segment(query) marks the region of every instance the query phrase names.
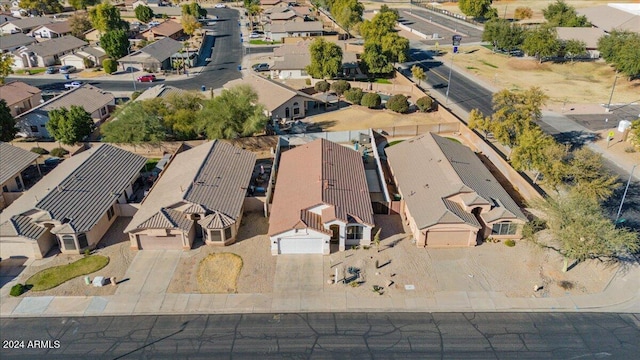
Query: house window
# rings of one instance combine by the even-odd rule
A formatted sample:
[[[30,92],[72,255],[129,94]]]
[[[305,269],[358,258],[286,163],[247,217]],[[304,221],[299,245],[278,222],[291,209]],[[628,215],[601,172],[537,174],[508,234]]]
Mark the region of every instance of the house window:
[[[294,117],[296,115],[298,115],[300,114],[300,109],[297,107],[296,106],[293,110]]]
[[[115,214],[115,212],[113,206],[112,205],[109,209],[108,208],[107,215],[109,222],[112,219]]]
[[[101,117],[105,116],[107,113],[107,111],[105,107],[103,107],[100,109],[100,113]]]
[[[359,240],[363,239],[363,227],[361,226],[348,226],[346,229],[347,239],[354,240]]]
[[[231,238],[232,236],[232,232],[231,227],[228,227],[224,229],[225,236],[225,240],[227,240]]]
[[[220,230],[212,230],[211,233],[211,241],[214,242],[218,242],[222,241],[221,232]]]
[[[497,235],[515,235],[517,230],[518,225],[513,223],[507,222],[503,222],[505,223],[498,223],[493,225],[492,228],[492,234]]]
[[[78,239],[78,243],[81,250],[82,249],[88,247],[88,242],[87,237],[85,233],[81,233],[77,235]]]
[[[30,126],[31,133],[32,132],[39,132],[39,130],[37,126],[32,126],[34,125]]]
[[[63,235],[62,237],[62,241],[64,249],[69,250],[76,250],[75,238],[71,235]]]
[[[6,185],[2,187],[4,193],[5,192],[9,192],[9,190],[7,186]]]

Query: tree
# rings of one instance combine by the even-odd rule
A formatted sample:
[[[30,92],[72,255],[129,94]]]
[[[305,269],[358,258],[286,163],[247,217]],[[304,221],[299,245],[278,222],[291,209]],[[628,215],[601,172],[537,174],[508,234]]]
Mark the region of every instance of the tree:
[[[638,118],[638,119],[632,122],[631,129],[632,134],[633,132],[633,136],[632,138],[635,142],[636,145],[640,145],[640,118]]]
[[[331,12],[338,23],[348,32],[357,23],[361,22],[364,9],[364,6],[357,0],[334,0],[331,8]]]
[[[382,228],[379,228],[375,235],[373,240],[376,247],[378,254],[380,251],[380,240]]]
[[[77,12],[73,14],[68,20],[71,30],[71,34],[76,37],[81,39],[85,38],[84,33],[92,28],[92,24],[86,14]]]
[[[413,78],[418,80],[420,86],[422,81],[426,80],[427,76],[424,70],[421,66],[417,65],[413,65],[411,69],[411,71]]]
[[[318,92],[321,92],[325,94],[325,101],[324,99],[325,105],[325,109],[327,105],[327,99],[326,92],[329,91],[330,87],[330,84],[326,81],[323,80],[318,82],[314,85],[314,89]]]
[[[364,94],[361,88],[351,88],[345,92],[345,96],[346,100],[347,100],[353,104],[360,105],[362,98]]]
[[[573,63],[575,58],[581,56],[586,55],[587,51],[586,50],[586,45],[584,41],[576,40],[571,39],[564,42],[564,49],[565,57],[569,57]]]
[[[527,32],[523,43],[522,48],[527,54],[534,55],[541,64],[544,58],[553,56],[557,54],[560,47],[560,45],[555,28],[548,26],[542,26]]]
[[[102,141],[112,143],[126,143],[130,144],[151,143],[159,143],[165,139],[165,130],[159,117],[145,110],[142,103],[138,101],[130,104],[118,111],[115,115],[113,120],[101,126]]]
[[[408,100],[406,96],[399,94],[397,94],[392,96],[387,100],[386,104],[386,108],[398,113],[406,113],[409,109],[409,105]]]
[[[383,4],[380,10],[371,20],[365,20],[360,27],[360,32],[366,42],[380,42],[383,36],[387,34],[395,31],[395,26],[399,19],[399,15],[397,11],[389,8]]]
[[[360,32],[364,39],[364,52],[361,57],[364,67],[371,77],[378,76],[382,74],[387,74],[393,71],[393,63],[406,61],[409,48],[409,42],[406,38],[399,36],[395,30],[396,24],[399,18],[398,12],[383,5],[378,13],[374,16],[372,20],[367,20],[362,23],[360,27]]]
[[[430,111],[433,107],[433,100],[430,96],[426,96],[419,98],[416,102],[416,106],[418,107],[421,112],[426,112]]]
[[[89,17],[94,28],[104,35],[107,31],[120,30],[129,30],[128,22],[122,20],[119,9],[108,2],[104,2],[97,5],[89,10]]]
[[[11,112],[4,99],[0,99],[0,141],[9,142],[13,140],[18,131],[15,120],[11,114]]]
[[[408,39],[400,36],[395,32],[391,32],[383,36],[381,40],[382,47],[381,48],[388,61],[394,63],[407,61],[408,56],[407,56],[410,46]]]
[[[537,126],[532,126],[525,129],[523,133],[519,134],[518,139],[518,146],[514,148],[510,156],[510,161],[515,170],[522,171],[526,171],[535,170],[539,171],[543,167],[547,160],[543,152],[546,147],[551,145],[556,142],[551,136],[546,134]]]
[[[198,3],[194,2],[191,3],[182,5],[182,16],[188,15],[192,15],[193,16],[197,19],[206,17],[207,13],[207,10],[202,8]]]
[[[532,18],[533,14],[533,10],[529,7],[517,7],[515,10],[514,16],[516,20],[528,19]]]
[[[134,12],[136,17],[140,22],[147,23],[153,19],[154,15],[154,14],[153,10],[149,7],[144,5],[140,5],[135,8]]]
[[[88,6],[92,6],[96,4],[98,0],[68,0],[69,4],[76,10],[87,9]]]
[[[587,20],[585,16],[578,16],[575,8],[567,4],[562,0],[556,0],[556,2],[548,5],[547,8],[543,9],[543,14],[550,27],[590,27],[591,25]]]
[[[341,70],[343,54],[341,48],[337,44],[326,41],[324,38],[318,38],[309,46],[309,50],[311,58],[311,62],[306,68],[307,73],[314,78],[333,78],[337,76]]]
[[[491,126],[491,117],[485,117],[483,113],[477,109],[472,109],[469,114],[468,121],[468,127],[473,130],[479,130],[484,133],[484,137],[486,140],[488,133],[492,132],[490,131]]]
[[[389,61],[388,57],[383,53],[381,45],[378,43],[373,42],[369,43],[365,43],[364,52],[361,56],[363,66],[370,77],[377,77],[381,75],[390,73],[393,69],[393,65]]]
[[[19,4],[19,8],[30,11],[39,15],[46,14],[52,14],[59,13],[63,11],[63,7],[59,0],[20,0]]]
[[[487,19],[497,16],[496,10],[491,7],[492,0],[458,0],[458,7],[465,15],[480,19]]]
[[[362,98],[361,103],[362,106],[365,106],[371,109],[379,108],[381,104],[381,99],[379,94],[375,93],[365,93]]]
[[[197,18],[189,14],[187,14],[182,16],[181,23],[184,30],[185,34],[189,35],[193,35],[197,29],[201,28],[202,24],[197,20]]]
[[[204,132],[209,139],[215,139],[219,138],[230,139],[245,136],[250,136],[263,129],[268,120],[264,113],[265,107],[258,103],[258,95],[249,85],[240,85],[231,88],[223,90],[221,94],[210,100],[205,101],[203,110],[198,114],[199,128],[200,132]]]
[[[62,144],[68,145],[72,145],[82,140],[91,134],[93,129],[94,124],[90,114],[84,108],[79,106],[71,105],[70,110],[64,107],[52,110],[48,112],[49,120],[46,124],[46,128],[50,135],[57,141]]]
[[[538,172],[544,176],[542,182],[546,185],[557,191],[559,186],[563,184],[565,180],[570,174],[569,167],[567,163],[568,151],[566,146],[555,142],[547,144],[540,151],[545,161],[538,165]]]
[[[569,165],[570,166],[569,173],[572,180],[571,182],[575,189],[585,196],[602,201],[610,197],[614,190],[621,185],[617,181],[617,176],[611,174],[605,169],[601,154],[596,153],[585,147],[583,147],[573,152]]]
[[[640,64],[637,60],[640,55],[640,34],[626,31],[620,31],[614,30],[608,35],[601,37],[598,41],[598,48],[603,58],[617,70],[630,77],[630,79],[640,74]]]
[[[504,19],[496,19],[492,19],[485,23],[482,39],[484,41],[491,42],[495,51],[496,49],[505,50],[509,52],[520,47],[524,41],[525,35],[525,31],[523,27],[518,24],[510,22]]]
[[[540,119],[542,115],[541,110],[542,105],[546,102],[547,96],[538,87],[533,87],[521,93],[512,92],[506,89],[498,92],[493,95],[493,108],[494,112],[491,117],[491,121],[487,124],[489,132],[493,133],[495,137],[500,143],[513,149],[518,143],[520,135],[531,128],[532,124]]]
[[[640,240],[638,234],[627,229],[618,228],[605,216],[601,207],[597,200],[578,191],[572,191],[567,195],[561,196],[556,199],[548,197],[543,200],[534,200],[531,205],[545,214],[546,225],[553,238],[554,244],[543,243],[536,238],[530,239],[541,246],[555,250],[564,257],[563,271],[567,271],[570,259],[580,262],[590,259],[609,260],[617,260],[630,254],[637,253],[640,249]]]
[[[103,34],[100,39],[101,46],[105,51],[107,55],[114,59],[118,59],[126,55],[127,55],[130,45],[127,31],[123,30],[110,30]]]
[[[198,113],[202,108],[202,100],[200,96],[196,94],[186,92],[179,94],[171,94],[166,97],[142,101],[143,109],[148,113],[160,118],[169,138],[176,140],[190,140],[196,138],[198,125],[194,114]]]
[[[5,83],[5,79],[8,75],[12,73],[12,68],[11,68],[14,62],[14,59],[11,53],[3,53],[5,54],[0,54],[0,85],[3,85]]]
[[[338,96],[338,101],[339,103],[341,97],[345,92],[351,88],[351,87],[350,83],[345,80],[340,80],[333,82],[330,86],[331,90]]]
[[[103,60],[102,64],[103,70],[104,68],[105,73],[110,74],[114,73],[117,69],[117,63],[112,59],[111,59],[108,58]]]

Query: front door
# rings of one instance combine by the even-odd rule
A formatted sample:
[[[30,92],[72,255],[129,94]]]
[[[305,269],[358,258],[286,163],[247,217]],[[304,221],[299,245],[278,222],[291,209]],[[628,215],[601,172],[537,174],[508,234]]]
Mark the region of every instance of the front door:
[[[332,225],[331,224],[330,229],[332,232],[331,242],[333,243],[337,243],[339,240],[339,235],[340,229],[339,225]]]

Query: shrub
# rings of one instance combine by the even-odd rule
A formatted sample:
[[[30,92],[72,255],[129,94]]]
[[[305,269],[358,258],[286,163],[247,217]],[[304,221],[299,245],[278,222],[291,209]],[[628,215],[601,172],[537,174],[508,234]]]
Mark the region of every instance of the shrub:
[[[504,244],[509,247],[514,247],[516,244],[514,240],[510,239],[504,241]]]
[[[110,74],[114,73],[117,69],[117,65],[115,61],[111,59],[106,59],[104,60],[103,61],[102,66],[105,72],[105,73]]]
[[[327,92],[330,88],[330,84],[326,81],[322,80],[324,81],[320,81],[315,84],[314,89],[318,92]]]
[[[354,104],[359,105],[360,105],[362,98],[364,94],[361,88],[353,88],[345,92],[345,96],[346,100]]]
[[[66,149],[59,147],[58,147],[51,150],[50,154],[55,157],[63,157],[69,153]]]
[[[416,101],[416,105],[420,110],[422,112],[427,112],[431,110],[433,105],[433,100],[432,98],[428,96],[424,96]]]
[[[46,149],[39,147],[32,147],[30,151],[40,155],[45,155],[49,153]]]
[[[25,286],[22,284],[19,283],[15,285],[10,289],[10,295],[15,297],[19,296],[25,292],[26,290]]]
[[[409,109],[409,104],[406,96],[399,94],[391,96],[388,100],[387,99],[386,108],[398,113],[406,113]]]
[[[88,68],[93,68],[95,65],[94,61],[89,58],[84,58],[83,60],[83,64],[85,68],[90,69]]]
[[[307,78],[306,80],[305,78],[305,84],[308,86],[312,85],[311,84],[311,79]]]
[[[140,96],[142,92],[140,91],[134,91],[131,96],[131,100],[133,101],[134,100]]]
[[[367,107],[371,109],[379,108],[381,104],[381,100],[380,96],[376,93],[367,93],[365,94],[364,94],[361,100],[361,105]]]
[[[345,80],[340,80],[333,82],[330,86],[331,90],[336,93],[339,97],[343,95],[345,92],[351,88],[351,85]]]

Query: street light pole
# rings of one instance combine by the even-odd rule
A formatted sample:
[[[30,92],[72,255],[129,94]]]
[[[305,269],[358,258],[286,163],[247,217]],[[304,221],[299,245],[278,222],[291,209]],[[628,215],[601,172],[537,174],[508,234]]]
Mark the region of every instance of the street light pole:
[[[450,88],[451,79],[452,75],[452,69],[455,52],[453,52],[452,55],[449,73],[448,78],[447,88],[446,93],[445,105],[449,104],[448,103],[448,100]]]
[[[611,103],[615,88],[618,76],[617,73],[614,80],[614,82],[610,96],[609,102],[608,103],[606,109],[607,112],[610,112],[610,107]]]
[[[619,218],[620,217],[623,206],[630,184],[635,168],[639,165],[637,164],[633,166],[628,180],[623,195],[617,214],[615,219],[614,226],[617,226]]]
[[[135,92],[137,91],[136,87],[136,83],[135,78],[133,71],[133,66],[130,66],[130,71],[132,76],[132,80],[134,91]],[[131,60],[130,56],[131,54],[130,49],[131,51],[132,44],[130,44],[128,48],[128,54],[129,60]]]

